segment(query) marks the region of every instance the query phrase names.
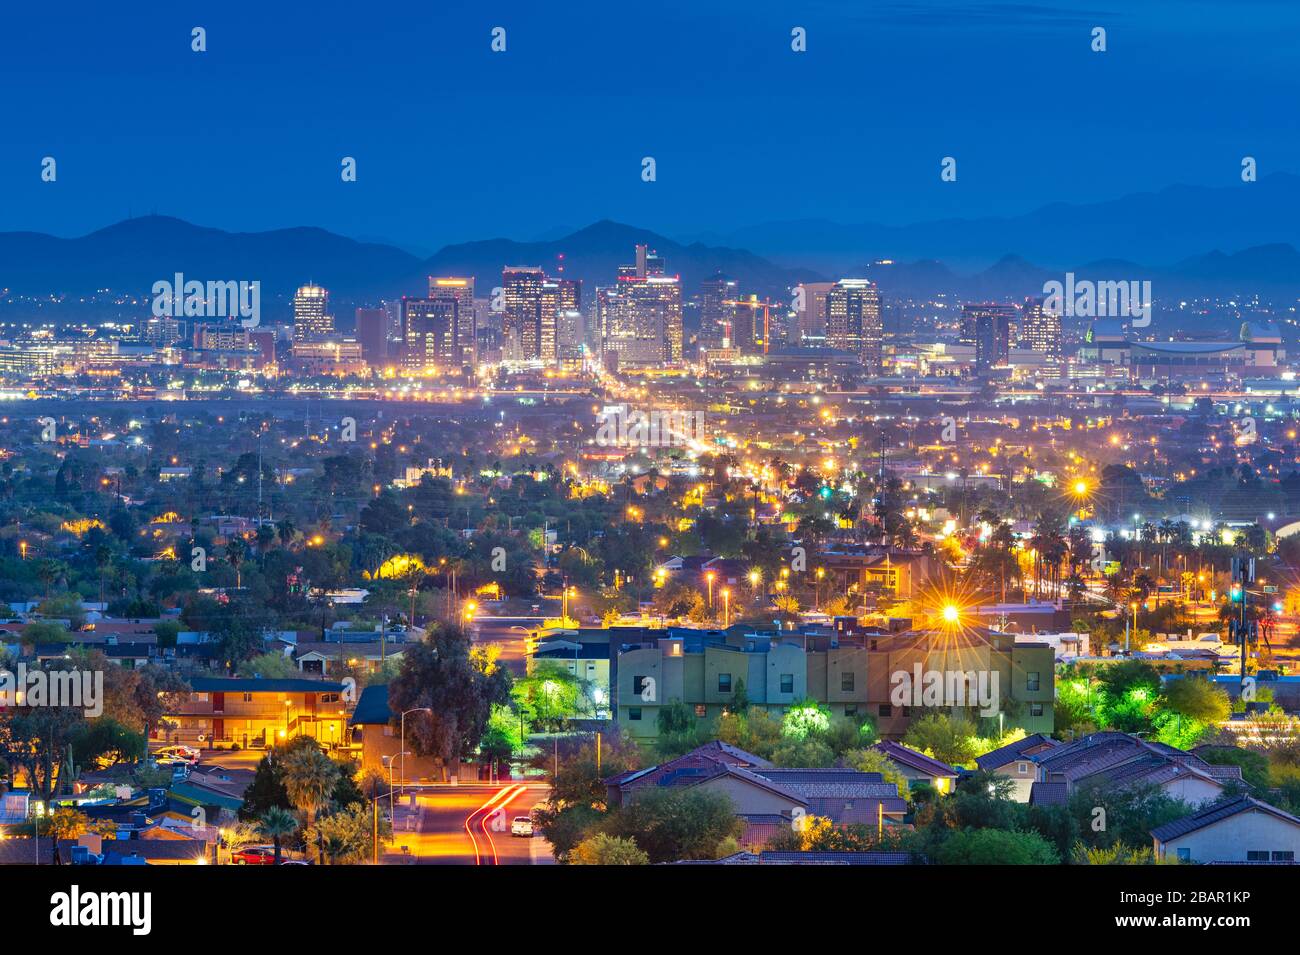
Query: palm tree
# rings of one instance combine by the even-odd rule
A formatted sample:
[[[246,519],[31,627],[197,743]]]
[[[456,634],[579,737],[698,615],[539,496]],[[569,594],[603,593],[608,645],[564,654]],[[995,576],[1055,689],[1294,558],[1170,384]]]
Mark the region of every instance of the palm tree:
[[[339,767],[335,762],[313,745],[296,748],[284,759],[284,784],[291,802],[305,814],[308,829],[314,824],[318,814],[330,805],[330,798],[339,774]],[[324,865],[323,846],[318,845],[318,861]]]
[[[247,549],[246,545],[243,539],[239,537],[234,537],[228,543],[226,549],[226,558],[235,570],[237,577],[236,586],[238,590],[242,585],[240,567],[244,559]]]
[[[298,821],[289,811],[277,806],[272,806],[264,813],[257,824],[257,829],[263,837],[270,838],[273,842],[275,851],[274,858],[274,864],[279,865],[281,861],[281,851],[282,839],[293,834],[298,828]]]

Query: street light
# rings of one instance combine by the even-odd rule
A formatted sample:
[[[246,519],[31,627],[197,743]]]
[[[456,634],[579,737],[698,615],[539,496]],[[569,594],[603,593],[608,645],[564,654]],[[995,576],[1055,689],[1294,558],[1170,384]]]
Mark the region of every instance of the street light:
[[[730,589],[724,587],[721,593],[724,601],[724,629],[729,628],[729,599]]]
[[[401,784],[404,794],[405,790],[405,757],[406,753],[405,748],[404,734],[405,718],[408,713],[419,712],[433,713],[430,707],[415,707],[402,712],[400,720],[401,724],[400,752],[401,760]]]
[[[713,585],[715,574],[713,571],[706,572],[706,577],[708,592],[708,606],[711,614],[713,610]]]

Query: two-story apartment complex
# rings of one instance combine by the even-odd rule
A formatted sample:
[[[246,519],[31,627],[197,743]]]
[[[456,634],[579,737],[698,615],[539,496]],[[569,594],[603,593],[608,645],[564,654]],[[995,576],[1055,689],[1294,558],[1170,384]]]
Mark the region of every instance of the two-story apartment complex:
[[[310,679],[283,679],[200,677],[191,680],[191,692],[166,718],[177,726],[167,734],[167,740],[206,748],[235,745],[243,748],[267,746],[287,738],[309,736],[327,745],[345,743],[346,716],[343,684]]]
[[[1005,727],[1020,726],[1028,732],[1050,733],[1053,727],[1054,653],[1048,645],[1017,643],[1013,635],[980,629],[844,635],[789,633],[752,634],[674,629],[619,649],[614,679],[617,718],[623,730],[640,739],[656,737],[658,709],[676,700],[691,706],[699,720],[712,720],[741,697],[780,716],[788,707],[809,697],[827,706],[834,717],[871,717],[883,738],[901,738],[913,720],[928,711],[987,710],[983,715],[1001,714]],[[967,687],[970,698],[956,702],[949,691],[956,685]],[[941,680],[939,697],[924,689]]]

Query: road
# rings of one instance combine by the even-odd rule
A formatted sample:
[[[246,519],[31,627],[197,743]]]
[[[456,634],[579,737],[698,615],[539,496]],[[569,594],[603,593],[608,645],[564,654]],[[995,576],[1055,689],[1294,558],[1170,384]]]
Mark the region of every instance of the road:
[[[469,630],[473,643],[497,643],[503,648],[499,662],[517,677],[526,675],[526,662],[525,643],[526,631],[540,627],[544,620],[542,616],[512,617],[476,616],[471,623]]]
[[[515,816],[526,815],[545,800],[548,790],[545,784],[509,782],[501,785],[468,784],[453,786],[428,787],[414,796],[416,811],[398,807],[394,838],[395,851],[385,856],[385,862],[445,865],[509,865],[550,864],[554,861],[548,844],[539,836],[527,838],[510,836],[510,823]],[[415,828],[407,831],[408,819]]]

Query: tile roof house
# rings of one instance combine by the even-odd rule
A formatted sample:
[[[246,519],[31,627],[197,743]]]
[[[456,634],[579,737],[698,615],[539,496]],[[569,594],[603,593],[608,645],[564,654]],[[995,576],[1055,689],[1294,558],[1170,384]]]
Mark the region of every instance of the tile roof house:
[[[1032,785],[1037,777],[1037,766],[1031,757],[1062,744],[1044,734],[1036,733],[990,751],[975,759],[977,768],[1012,780],[1012,797],[1020,802],[1029,802]]]
[[[716,741],[660,765],[623,773],[605,780],[608,804],[618,806],[652,787],[701,787],[726,794],[736,807],[737,814],[747,825],[740,842],[748,847],[761,847],[780,831],[789,829],[799,817],[823,816],[837,825],[900,823],[908,807],[893,784],[885,782],[880,773],[867,773],[850,769],[776,768],[760,757]]]
[[[1243,795],[1230,800],[1209,805],[1187,816],[1151,830],[1156,858],[1176,858],[1182,862],[1199,863],[1255,863],[1294,864],[1300,854],[1300,819],[1259,800]]]
[[[915,788],[922,785],[929,785],[939,793],[949,793],[953,791],[959,773],[956,768],[908,747],[889,741],[881,741],[870,748],[882,753],[893,763],[908,780],[909,788]]]
[[[1221,799],[1228,782],[1241,782],[1240,767],[1215,767],[1194,754],[1159,743],[1152,743],[1125,733],[1106,731],[1092,734],[1066,744],[1041,750],[1030,756],[1037,770],[1028,801],[1032,804],[1042,804],[1053,799],[1064,801],[1078,788],[1095,786],[1109,788],[1144,785],[1158,786],[1167,794],[1196,806]],[[1042,788],[1047,784],[1065,784],[1064,797],[1057,788]]]

